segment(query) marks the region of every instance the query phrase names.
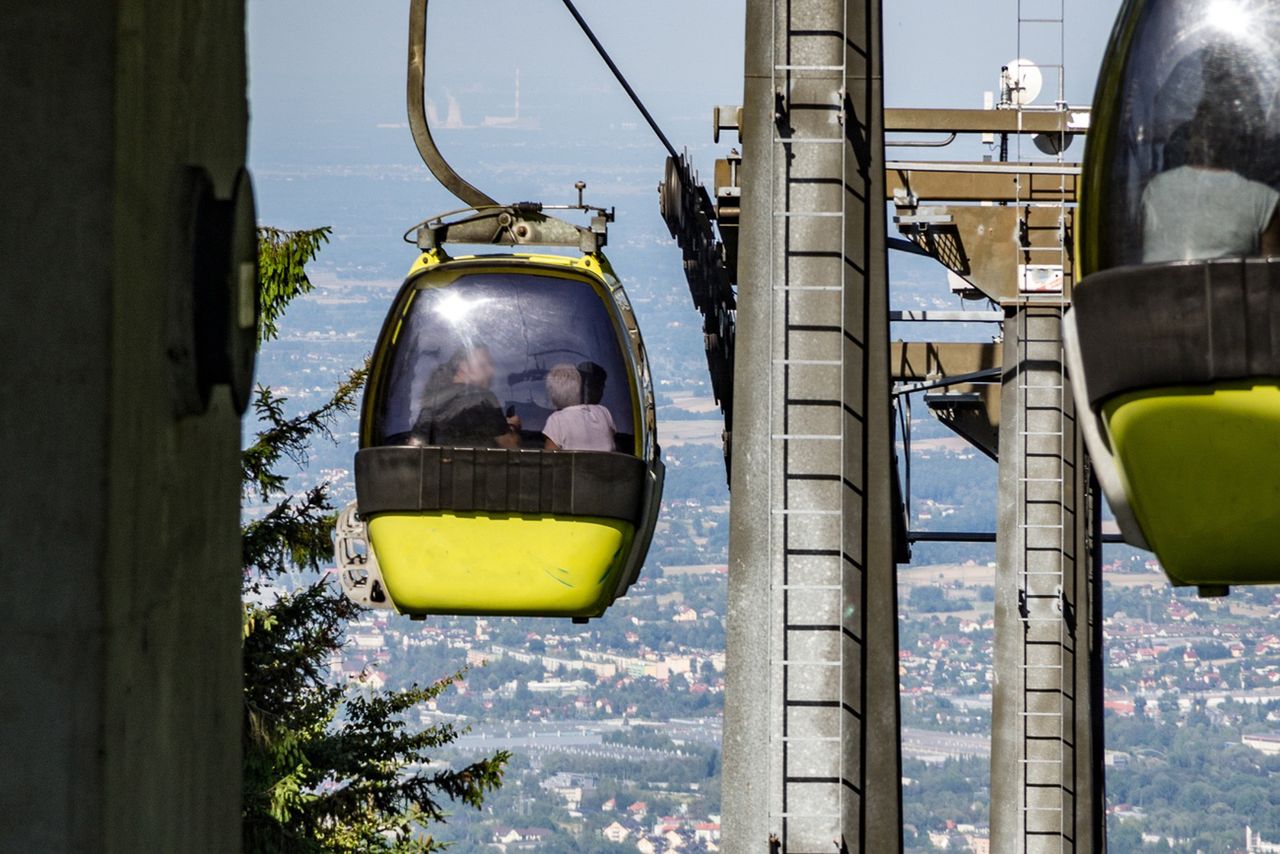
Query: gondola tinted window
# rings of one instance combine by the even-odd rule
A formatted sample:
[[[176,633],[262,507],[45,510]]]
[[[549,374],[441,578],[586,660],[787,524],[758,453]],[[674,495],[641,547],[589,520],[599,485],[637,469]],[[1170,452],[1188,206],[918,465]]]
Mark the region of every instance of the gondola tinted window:
[[[1280,254],[1280,5],[1265,0],[1148,0],[1132,32],[1118,31],[1115,37],[1129,42],[1128,51],[1113,51],[1121,58],[1105,66],[1097,84],[1114,106],[1095,115],[1086,167],[1085,216],[1098,226],[1085,231],[1086,272],[1114,266]]]
[[[525,273],[478,272],[464,275],[438,288],[429,276],[421,281],[406,312],[389,356],[389,369],[376,412],[374,444],[399,444],[636,452],[631,372],[619,343],[619,330],[603,295],[582,279]]]

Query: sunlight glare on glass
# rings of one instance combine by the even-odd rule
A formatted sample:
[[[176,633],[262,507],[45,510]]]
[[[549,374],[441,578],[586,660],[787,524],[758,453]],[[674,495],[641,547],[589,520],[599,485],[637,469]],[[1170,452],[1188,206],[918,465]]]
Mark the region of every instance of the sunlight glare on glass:
[[[439,300],[435,307],[435,312],[452,325],[466,320],[469,314],[478,307],[488,302],[490,298],[481,298],[469,299],[457,293],[448,293]]]
[[[1242,0],[1211,0],[1205,10],[1205,19],[1208,24],[1230,35],[1238,37],[1248,34],[1252,17],[1248,4]]]

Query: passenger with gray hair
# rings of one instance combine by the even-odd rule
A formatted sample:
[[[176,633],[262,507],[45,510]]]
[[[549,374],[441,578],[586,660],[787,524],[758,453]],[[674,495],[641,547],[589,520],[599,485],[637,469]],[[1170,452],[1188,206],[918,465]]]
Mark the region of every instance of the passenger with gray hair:
[[[610,411],[600,403],[584,403],[582,373],[572,364],[558,364],[549,371],[546,378],[546,387],[551,403],[557,410],[549,416],[543,429],[546,450],[614,451],[616,430]]]

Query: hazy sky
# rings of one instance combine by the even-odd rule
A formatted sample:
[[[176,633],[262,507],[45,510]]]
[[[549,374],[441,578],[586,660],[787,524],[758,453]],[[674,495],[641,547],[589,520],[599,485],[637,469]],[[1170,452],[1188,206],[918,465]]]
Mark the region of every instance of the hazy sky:
[[[249,0],[249,29],[253,152],[255,161],[285,161],[319,147],[334,157],[360,157],[359,140],[378,125],[403,124],[407,2],[395,0]],[[516,67],[521,70],[523,111],[558,131],[592,134],[611,124],[639,120],[560,2],[553,0],[436,0],[431,10],[428,77],[430,94],[443,104],[446,92],[458,98],[466,123],[477,123],[485,114],[509,114]],[[677,145],[708,146],[711,106],[741,101],[743,6],[742,0],[648,0],[626,4],[612,0],[579,0],[578,6]],[[1017,0],[885,0],[886,105],[981,107],[983,90],[995,89],[1000,66],[1018,53]],[[1091,100],[1093,79],[1119,0],[1067,0],[1067,98],[1074,104]],[[1046,65],[1058,63],[1057,28],[1024,25],[1023,54]],[[405,163],[414,160],[408,133],[383,127],[384,136]],[[1021,0],[1026,15],[1057,8],[1060,0]]]
[[[251,0],[249,35],[254,159],[288,160],[290,149],[311,144],[339,147],[343,133],[405,122],[405,63],[408,4],[400,0]],[[516,69],[521,69],[522,115],[538,118],[544,132],[595,134],[612,123],[640,121],[638,116],[561,3],[550,0],[437,0],[431,6],[428,55],[428,94],[443,105],[446,92],[459,100],[466,123],[477,124],[485,114],[510,114]],[[578,6],[672,137],[699,144],[710,142],[710,108],[716,103],[739,103],[741,88],[743,14],[741,2],[660,0],[629,4],[583,0]],[[384,128],[382,136],[395,138],[406,162],[416,159],[407,130]]]
[[[884,0],[886,106],[982,106],[982,91],[996,89],[1001,65],[1019,56],[1018,0]],[[1020,0],[1024,17],[1057,17],[1064,4],[1066,8],[1066,97],[1071,104],[1086,104],[1092,100],[1094,77],[1120,4],[1118,0]],[[1025,23],[1022,28],[1022,56],[1048,66],[1062,63],[1061,27]],[[1053,93],[1046,92],[1037,103],[1053,103]]]
[[[331,223],[339,239],[367,244],[385,232],[387,257],[398,257],[400,231],[428,214],[454,207],[454,200],[422,168],[405,123],[406,0],[249,0],[250,162],[257,176],[262,220],[289,227]],[[441,131],[436,137],[456,169],[496,197],[570,201],[574,179],[587,178],[591,201],[619,206],[619,239],[626,239],[629,221],[650,232],[661,230],[654,193],[665,155],[560,2],[553,0],[435,0],[429,20],[428,93],[444,116],[448,96],[458,99],[464,124],[475,126],[487,115],[511,114],[516,70],[520,69],[522,114],[539,122],[537,130]],[[744,0],[578,0],[578,6],[678,148],[687,146],[704,175],[736,139],[711,145],[711,107],[741,102]],[[997,89],[1000,66],[1018,55],[1017,0],[885,0],[886,106],[981,107],[983,91]],[[1092,99],[1093,79],[1120,0],[1067,0],[1066,98],[1082,105]],[[1022,55],[1048,66],[1060,62],[1059,29],[1032,24],[1023,27]],[[987,150],[972,141],[945,149],[890,149],[889,158],[976,159]],[[1025,15],[1041,16],[1064,0],[1020,0]],[[349,259],[336,247],[321,259],[325,265]],[[1046,91],[1039,102],[1053,102],[1053,91]]]

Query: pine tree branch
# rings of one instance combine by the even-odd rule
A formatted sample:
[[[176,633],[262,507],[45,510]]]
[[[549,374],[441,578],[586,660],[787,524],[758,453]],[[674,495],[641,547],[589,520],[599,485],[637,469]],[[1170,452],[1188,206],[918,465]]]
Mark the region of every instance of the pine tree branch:
[[[432,767],[430,753],[455,741],[460,731],[449,723],[412,730],[406,716],[462,678],[461,672],[429,684],[386,693],[334,682],[329,663],[344,648],[346,625],[363,611],[338,591],[329,576],[294,591],[278,591],[267,580],[293,569],[319,570],[331,560],[335,514],[328,482],[291,495],[288,476],[279,470],[286,460],[303,469],[317,436],[332,441],[335,422],[355,410],[368,370],[367,362],[340,382],[329,401],[315,410],[289,415],[286,400],[260,385],[253,400],[259,428],[242,454],[243,498],[272,506],[242,526],[245,603],[242,622],[244,681],[242,843],[248,854],[439,851],[444,846],[425,832],[426,825],[446,820],[445,804],[456,801],[476,808],[500,783],[510,754],[499,752],[457,770]],[[330,236],[326,228],[307,231],[260,230],[261,341],[276,337],[278,320],[289,301],[313,288],[303,269]]]
[[[242,453],[242,483],[248,494],[256,494],[259,500],[265,502],[284,493],[287,478],[276,471],[276,467],[285,457],[301,469],[307,465],[307,452],[317,434],[330,441],[334,440],[331,428],[338,417],[354,411],[358,403],[358,396],[367,377],[368,362],[351,371],[337,387],[332,397],[319,408],[288,417],[284,413],[285,398],[276,397],[270,388],[258,386],[253,404],[255,414],[264,427],[255,432],[253,441]]]
[[[259,227],[258,235],[260,312],[259,345],[278,336],[278,322],[289,302],[297,296],[313,291],[314,286],[305,271],[305,265],[315,257],[323,245],[328,243],[332,231],[330,227],[290,231],[269,227]]]

